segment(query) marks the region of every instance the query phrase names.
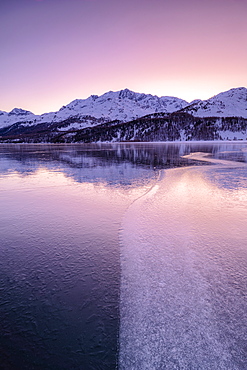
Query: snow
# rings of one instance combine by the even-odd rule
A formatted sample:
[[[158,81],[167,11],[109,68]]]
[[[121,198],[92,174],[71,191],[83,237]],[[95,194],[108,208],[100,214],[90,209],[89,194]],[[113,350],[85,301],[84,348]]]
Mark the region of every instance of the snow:
[[[240,117],[247,118],[247,90],[244,86],[239,88],[235,88],[219,94],[207,100],[197,102],[184,109],[183,110],[195,116],[202,117],[207,117],[211,116],[218,117],[231,117],[236,116]]]
[[[39,118],[39,116],[35,115],[31,112],[23,110],[18,108],[14,108],[11,112],[0,111],[0,128],[7,127],[12,125],[17,122],[30,122],[34,123],[36,121],[34,120]]]
[[[237,116],[247,118],[247,89],[244,87],[239,87],[219,94],[205,101],[195,100],[190,104],[184,100],[175,97],[167,96],[158,97],[158,96],[149,94],[137,93],[127,89],[121,90],[116,92],[110,91],[100,96],[96,95],[92,95],[86,99],[77,99],[62,107],[59,111],[46,113],[39,115],[35,115],[31,112],[19,108],[15,108],[10,112],[0,111],[0,128],[8,127],[16,123],[20,123],[24,126],[31,125],[36,125],[40,123],[58,123],[66,120],[70,118],[78,118],[78,124],[74,123],[63,130],[82,128],[98,124],[98,122],[87,121],[84,117],[89,116],[97,119],[103,118],[107,121],[118,120],[122,122],[127,122],[146,115],[159,112],[166,113],[170,113],[182,110],[196,116],[206,117],[211,116],[222,117]]]
[[[247,140],[247,132],[243,131],[237,132],[233,132],[229,130],[225,130],[227,131],[219,131],[219,133],[222,139],[225,140]]]
[[[171,113],[186,106],[188,103],[180,99],[172,97],[159,97],[148,94],[144,94],[136,93],[127,89],[116,92],[109,91],[101,96],[94,95],[89,97],[88,99],[82,100],[76,99],[61,109],[57,115],[59,117],[61,112],[66,115],[78,114],[83,115],[90,115],[96,118],[106,117],[110,120],[119,120],[124,122],[155,112],[161,112]]]
[[[156,112],[161,112],[170,113],[183,108],[188,105],[188,102],[178,98],[172,97],[160,97],[147,94],[136,93],[127,89],[115,92],[110,91],[100,96],[92,95],[86,99],[76,99],[56,112],[45,113],[39,116],[27,111],[21,111],[16,108],[9,113],[5,112],[0,112],[0,128],[6,127],[18,122],[22,122],[23,125],[30,121],[34,124],[43,123],[54,123],[63,121],[69,118],[77,116],[79,120],[83,116],[91,116],[97,118],[106,118],[107,121],[118,120],[126,122],[145,115]],[[76,128],[75,124],[72,128]],[[85,124],[83,127],[87,127]]]

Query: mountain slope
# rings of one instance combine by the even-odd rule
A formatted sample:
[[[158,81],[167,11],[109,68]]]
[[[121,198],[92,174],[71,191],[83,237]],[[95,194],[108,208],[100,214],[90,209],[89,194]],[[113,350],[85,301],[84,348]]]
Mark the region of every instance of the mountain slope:
[[[182,109],[183,111],[198,117],[240,117],[247,118],[247,90],[244,86],[239,88],[234,88],[227,91],[219,94],[207,100],[197,102]]]
[[[136,93],[127,89],[116,92],[108,92],[100,96],[94,95],[90,96],[88,99],[82,100],[75,100],[66,106],[61,108],[58,115],[62,112],[68,116],[72,114],[90,115],[96,118],[104,117],[109,119],[109,121],[116,120],[121,120],[123,123],[150,113],[159,112],[163,112],[168,113],[176,111],[188,105],[188,103],[181,99],[173,97],[160,97],[149,94],[144,94]]]
[[[116,92],[111,91],[99,96],[93,95],[86,99],[75,100],[63,107],[57,112],[46,113],[39,116],[31,112],[16,108],[9,112],[0,112],[0,136],[5,140],[43,141],[48,142],[54,140],[75,141],[91,141],[160,140],[187,140],[230,139],[246,139],[245,117],[247,119],[247,88],[241,87],[224,92],[204,101],[196,100],[189,104],[183,100],[172,97],[159,97],[148,94],[136,93],[127,89]],[[191,122],[193,133],[186,127],[187,131],[183,133],[184,128],[181,119],[185,119],[184,124],[192,119],[187,117],[194,117]],[[165,116],[170,118],[162,129],[157,123],[157,118],[163,120]],[[176,120],[171,119],[176,112],[179,118],[179,130]],[[130,130],[131,134],[125,134],[125,128]],[[174,127],[177,127],[177,132],[174,137]],[[197,129],[203,130],[201,135]],[[135,127],[134,132],[129,127]],[[134,121],[140,123],[132,125]],[[224,118],[230,118],[224,122]],[[217,118],[222,118],[221,122]]]
[[[6,127],[18,122],[28,126],[46,123],[52,124],[61,122],[74,117],[73,127],[67,126],[67,129],[81,128],[91,126],[92,123],[87,123],[87,117],[90,116],[98,119],[102,118],[106,121],[120,120],[123,123],[150,113],[161,112],[170,113],[181,109],[188,105],[188,102],[178,98],[172,97],[160,97],[147,94],[136,93],[127,89],[116,92],[108,92],[100,96],[93,95],[86,99],[78,99],[73,101],[56,112],[46,113],[39,116],[36,116],[30,112],[19,109],[15,109],[9,113],[5,112],[0,112],[0,128]],[[74,125],[78,119],[78,126]]]
[[[17,122],[29,122],[33,124],[35,121],[39,116],[34,115],[32,112],[28,111],[18,108],[14,108],[11,112],[0,111],[0,128],[11,126]]]
[[[239,117],[210,117],[198,118],[183,112],[176,112],[169,114],[159,113],[150,115],[125,123],[119,123],[108,126],[100,125],[90,128],[86,128],[75,132],[63,133],[52,138],[52,142],[113,142],[136,141],[172,141],[211,140],[247,140],[247,119]]]

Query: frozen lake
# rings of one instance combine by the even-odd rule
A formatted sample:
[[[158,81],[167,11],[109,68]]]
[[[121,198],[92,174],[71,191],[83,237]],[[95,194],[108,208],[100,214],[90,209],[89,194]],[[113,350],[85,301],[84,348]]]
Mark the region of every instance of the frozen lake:
[[[247,255],[247,143],[157,143],[73,145],[0,145],[0,273],[1,289],[0,312],[1,318],[0,345],[1,365],[3,369],[135,369],[246,369],[247,317],[246,297]]]

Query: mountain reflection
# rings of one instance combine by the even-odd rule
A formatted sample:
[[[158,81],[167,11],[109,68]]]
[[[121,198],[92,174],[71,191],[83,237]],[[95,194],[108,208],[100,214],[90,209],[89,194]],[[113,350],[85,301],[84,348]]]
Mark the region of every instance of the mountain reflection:
[[[129,185],[140,179],[148,179],[155,175],[155,171],[164,168],[171,168],[192,165],[205,164],[205,162],[195,161],[191,159],[180,157],[197,151],[209,153],[218,158],[223,157],[227,159],[231,150],[231,160],[243,161],[247,161],[247,152],[238,150],[239,144],[219,143],[123,143],[120,144],[72,144],[68,145],[30,144],[27,145],[23,144],[5,144],[0,146],[0,170],[1,174],[8,174],[12,172],[16,172],[25,176],[33,173],[42,168],[54,171],[59,171],[72,178],[77,182],[105,182],[108,184],[114,184]]]
[[[0,344],[2,350],[1,369],[117,369],[118,348],[124,368],[142,369],[146,366],[129,365],[124,361],[148,348],[147,354],[166,355],[172,367],[176,358],[185,361],[181,368],[199,368],[202,353],[206,369],[227,357],[225,351],[219,352],[215,344],[223,341],[228,353],[232,353],[233,360],[220,369],[233,369],[239,358],[239,366],[243,369],[244,353],[244,303],[246,267],[246,220],[247,214],[246,163],[246,149],[246,143],[124,143],[120,144],[70,144],[66,145],[28,144],[0,144],[0,194],[1,208],[0,279],[2,283],[0,313],[2,320]],[[204,160],[212,157],[218,159],[214,165]],[[143,329],[144,336],[135,337]],[[231,161],[223,164],[219,159]],[[213,359],[210,364],[207,360],[208,356]],[[203,166],[185,167],[198,164]],[[167,171],[173,167],[183,167]],[[217,355],[212,354],[215,347]]]

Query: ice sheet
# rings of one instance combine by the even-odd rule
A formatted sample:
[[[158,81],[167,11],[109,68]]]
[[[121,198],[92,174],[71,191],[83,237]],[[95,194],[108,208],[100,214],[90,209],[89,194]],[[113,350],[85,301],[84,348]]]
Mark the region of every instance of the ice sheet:
[[[246,222],[247,216],[247,191],[245,178],[240,181],[242,187],[225,188],[220,181],[228,170],[234,180],[234,175],[240,176],[239,167],[247,165],[234,163],[235,173],[233,169],[233,163],[223,163],[219,160],[216,166],[209,166],[167,170],[160,178],[156,186],[148,193],[136,200],[128,209],[123,219],[121,237],[121,267],[120,346],[119,365],[120,369],[156,369],[244,369],[246,365],[245,343],[247,338],[246,329],[247,325],[246,302],[247,250],[246,246],[247,234]],[[217,175],[217,182],[211,181],[211,172]],[[224,165],[224,174],[220,171]],[[193,157],[203,158],[198,154]]]

